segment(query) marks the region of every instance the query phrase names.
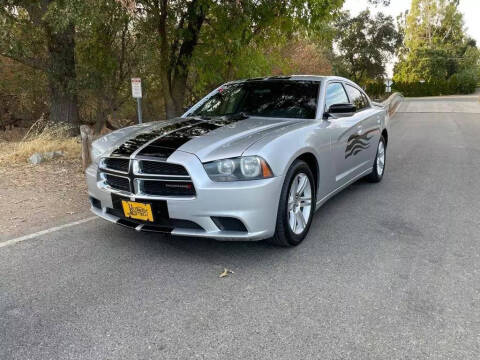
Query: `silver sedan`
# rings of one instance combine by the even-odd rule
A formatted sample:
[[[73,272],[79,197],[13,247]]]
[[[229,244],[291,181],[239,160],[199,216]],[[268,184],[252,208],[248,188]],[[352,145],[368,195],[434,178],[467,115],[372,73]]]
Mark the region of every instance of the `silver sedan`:
[[[133,126],[115,131],[95,141],[92,146],[93,163],[87,170],[87,181],[92,211],[102,218],[139,231],[167,232],[173,235],[214,238],[220,240],[268,240],[276,245],[289,246],[298,245],[308,233],[314,212],[331,197],[363,176],[372,182],[380,182],[384,174],[389,131],[388,114],[382,106],[372,102],[359,86],[345,78],[312,76],[290,76],[252,79],[227,83],[214,90],[179,118]]]

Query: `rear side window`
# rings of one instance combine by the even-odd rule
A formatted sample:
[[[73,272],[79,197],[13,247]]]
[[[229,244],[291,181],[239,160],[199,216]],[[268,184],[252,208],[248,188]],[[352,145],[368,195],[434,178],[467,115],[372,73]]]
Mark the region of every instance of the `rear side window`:
[[[355,105],[357,109],[357,111],[359,111],[368,107],[369,105],[367,100],[365,96],[359,90],[354,87],[347,84],[346,86],[348,94],[350,98],[351,103]]]
[[[326,93],[326,111],[327,109],[327,112],[331,105],[340,104],[348,104],[349,102],[348,98],[342,85],[343,84],[337,83],[333,83],[328,85]]]

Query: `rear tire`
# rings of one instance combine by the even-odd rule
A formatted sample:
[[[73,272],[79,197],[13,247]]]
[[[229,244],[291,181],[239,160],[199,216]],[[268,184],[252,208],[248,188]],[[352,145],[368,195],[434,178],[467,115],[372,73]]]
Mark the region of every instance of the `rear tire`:
[[[370,182],[375,183],[382,181],[385,172],[386,160],[386,152],[387,148],[385,140],[383,136],[381,136],[377,147],[377,151],[373,167],[372,173],[365,178]]]
[[[274,236],[266,241],[277,246],[289,247],[299,245],[304,239],[308,233],[312,220],[315,208],[316,200],[316,188],[313,174],[306,162],[297,159],[292,165],[288,171],[282,188],[277,215],[276,230]]]

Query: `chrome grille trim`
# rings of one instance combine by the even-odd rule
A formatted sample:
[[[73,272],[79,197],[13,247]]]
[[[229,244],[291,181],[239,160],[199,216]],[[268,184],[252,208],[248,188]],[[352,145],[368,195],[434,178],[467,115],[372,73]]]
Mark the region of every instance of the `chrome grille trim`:
[[[130,178],[127,176],[122,176],[110,173],[101,172],[100,171],[98,175],[99,179],[98,184],[99,188],[101,188],[114,192],[116,192],[129,196],[131,195],[131,185]],[[107,180],[107,176],[120,178],[125,179],[128,181],[129,190],[128,191],[114,187],[109,184]]]
[[[99,163],[99,167],[101,170],[105,170],[111,172],[122,174],[128,174],[130,165],[130,160],[129,158],[121,157],[103,157],[105,158],[101,158]],[[116,160],[129,162],[128,163],[126,171],[124,171],[114,168],[108,166],[108,162],[111,161],[116,161]]]
[[[188,174],[188,172],[183,165],[174,163],[170,163],[165,161],[161,161],[157,159],[146,158],[137,159],[133,160],[132,167],[134,177],[135,176],[144,176],[161,178],[170,179],[185,180],[189,180],[192,178]],[[147,162],[154,163],[164,164],[167,169],[169,165],[172,166],[172,171],[175,167],[175,171],[178,171],[180,167],[184,169],[186,175],[180,175],[168,173],[168,170],[164,173],[159,173],[145,172],[142,168],[143,162]]]
[[[152,197],[156,197],[189,199],[194,199],[196,196],[196,190],[194,184],[189,180],[171,180],[151,179],[153,178],[146,179],[142,179],[136,178],[134,182],[135,195]],[[170,183],[180,183],[191,184],[193,193],[183,194],[178,193],[176,194],[154,194],[144,191],[144,186],[145,182],[158,182],[159,184]],[[167,188],[164,192],[168,192]],[[170,190],[173,192],[175,190]]]
[[[196,198],[196,190],[193,181],[189,175],[176,175],[168,174],[169,170],[174,173],[183,173],[188,174],[187,169],[181,164],[165,162],[157,158],[143,157],[136,159],[113,157],[107,157],[101,159],[99,166],[98,177],[98,186],[103,189],[115,193],[131,197],[149,199],[180,199],[184,200]],[[187,184],[192,184],[192,191],[185,190],[185,195],[179,188],[179,192],[174,190],[174,185],[170,186],[166,185],[165,193],[158,193],[152,190],[152,193],[145,191],[143,186],[144,182],[157,182],[166,184],[170,183]],[[119,159],[129,161],[128,173],[107,166],[109,159]],[[155,174],[141,172],[141,161],[148,161],[151,169],[161,171],[165,169],[166,174]],[[126,192],[126,184],[118,183],[114,181],[106,181],[109,176],[122,178],[128,181],[129,190]],[[151,164],[153,162],[159,164],[158,168]],[[163,186],[159,184],[159,190]]]

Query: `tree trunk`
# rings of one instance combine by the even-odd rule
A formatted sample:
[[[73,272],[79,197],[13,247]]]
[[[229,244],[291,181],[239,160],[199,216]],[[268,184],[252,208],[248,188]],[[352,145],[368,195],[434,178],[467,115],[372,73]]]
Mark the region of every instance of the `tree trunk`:
[[[57,32],[47,28],[48,51],[49,57],[49,68],[48,75],[50,95],[50,120],[56,124],[64,124],[72,128],[72,133],[78,134],[79,130],[79,123],[78,104],[76,84],[75,44],[75,29],[73,24],[71,24],[61,31]]]
[[[179,116],[178,113],[175,103],[172,96],[171,85],[169,80],[168,82],[168,73],[165,71],[161,71],[164,72],[161,76],[162,79],[161,84],[162,82],[163,96],[165,109],[165,113],[166,119],[170,119]]]
[[[172,52],[170,60],[167,56],[168,51],[166,37],[166,24],[164,17],[160,23],[161,49],[162,58],[161,65],[161,77],[164,96],[165,110],[167,119],[179,116],[183,113],[183,108],[185,100],[189,68],[194,51],[197,44],[202,26],[205,20],[208,9],[208,4],[197,0],[193,0],[189,5],[184,19],[180,22],[183,24],[186,20],[186,26],[182,34],[182,41],[175,41],[175,43],[181,43],[177,57],[173,58],[176,52]],[[167,4],[164,1],[162,14],[166,15]]]

